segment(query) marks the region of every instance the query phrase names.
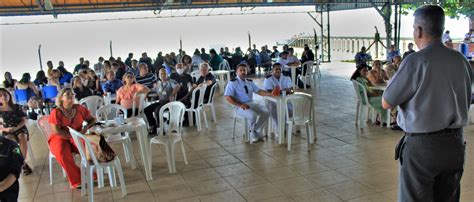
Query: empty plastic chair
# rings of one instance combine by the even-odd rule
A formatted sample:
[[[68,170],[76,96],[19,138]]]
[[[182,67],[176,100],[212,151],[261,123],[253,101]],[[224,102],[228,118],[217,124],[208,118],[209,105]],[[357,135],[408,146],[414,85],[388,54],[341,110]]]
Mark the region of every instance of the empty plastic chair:
[[[124,151],[125,155],[126,163],[131,163],[132,170],[136,168],[136,161],[133,153],[132,142],[130,137],[128,133],[124,133],[122,134],[111,134],[106,137],[106,141],[111,144],[122,144]],[[122,113],[124,117],[127,117],[127,110],[123,106],[116,104],[109,104],[103,106],[98,109],[96,113],[96,117],[98,121],[104,121],[106,122],[111,121],[121,113]]]
[[[230,67],[229,62],[228,64],[227,60],[224,59],[219,65],[219,70],[226,70],[230,71],[231,70]]]
[[[150,141],[149,165],[150,172],[152,168],[152,144],[161,144],[165,146],[166,155],[168,164],[169,172],[174,173],[176,172],[175,159],[174,149],[177,142],[181,142],[181,147],[184,159],[185,164],[188,164],[183,141],[182,136],[182,127],[186,106],[182,103],[178,101],[174,101],[168,103],[161,107],[159,114],[159,125],[160,127],[157,136],[152,138]],[[169,114],[168,124],[165,125],[165,122],[163,118],[165,113]]]
[[[56,97],[58,93],[58,90],[56,86],[44,86],[43,89],[43,98],[45,99],[49,99],[54,100]]]
[[[83,98],[79,101],[79,104],[84,105],[85,105],[92,115],[95,116],[97,111],[100,107],[104,105],[104,100],[102,97],[95,95],[94,96],[90,96]]]
[[[303,80],[304,90],[306,90],[306,87],[309,83],[312,88],[316,87],[315,86],[315,78],[313,72],[314,62],[312,61],[308,61],[302,64],[302,74],[298,76],[302,82]]]
[[[201,84],[201,85],[194,89],[192,93],[191,104],[190,108],[186,108],[187,113],[188,111],[188,116],[189,126],[193,126],[193,113],[196,114],[196,123],[197,129],[199,132],[202,128],[201,119],[201,114],[203,111],[204,99],[205,93],[207,86],[206,84]],[[207,118],[204,113],[203,116],[205,123],[206,128],[208,128],[208,125]],[[198,91],[199,92],[199,96],[197,96]]]
[[[206,103],[205,101],[203,106],[210,108],[211,113],[214,123],[217,123],[216,115],[215,111],[214,100],[215,91],[217,86],[218,86],[218,82],[216,80],[216,83],[211,87],[209,97]],[[204,111],[204,116],[206,116],[206,114]]]
[[[84,197],[87,188],[89,192],[89,201],[92,202],[94,201],[93,193],[94,189],[94,183],[93,176],[95,170],[100,170],[107,169],[108,171],[111,188],[117,186],[115,179],[115,170],[119,178],[122,193],[122,197],[126,196],[127,192],[123,172],[119,157],[115,157],[112,161],[106,162],[99,162],[96,157],[94,151],[88,138],[71,128],[69,128],[70,133],[79,151],[81,158],[81,185],[82,187],[81,192]],[[103,178],[102,172],[98,172],[98,178]],[[86,156],[86,150],[90,157],[91,161],[88,160]]]
[[[313,142],[313,138],[315,134],[312,134],[314,130],[313,119],[313,113],[312,96],[308,94],[298,93],[299,94],[294,94],[285,98],[284,106],[286,106],[286,112],[287,136],[288,140],[287,141],[288,145],[287,148],[289,152],[291,149],[292,132],[293,126],[305,126],[306,128],[308,151],[311,149],[311,143]],[[292,109],[290,114],[290,108]]]
[[[28,90],[26,89],[17,89],[15,90],[14,91],[14,97],[17,104],[22,105],[26,105],[28,102],[29,98],[28,94]]]

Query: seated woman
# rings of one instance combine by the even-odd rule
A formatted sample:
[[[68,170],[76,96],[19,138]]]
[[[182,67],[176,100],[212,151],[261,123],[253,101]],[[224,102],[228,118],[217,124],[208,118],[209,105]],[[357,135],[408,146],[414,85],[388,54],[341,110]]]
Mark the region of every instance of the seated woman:
[[[2,128],[0,126],[0,132],[6,137],[16,142],[20,145],[20,149],[24,159],[26,159],[27,151],[27,142],[29,139],[29,133],[25,125],[26,121],[26,115],[23,111],[20,105],[13,104],[13,100],[11,94],[4,88],[0,88],[0,103],[2,104],[0,108],[0,116],[3,120]],[[25,161],[22,168],[25,175],[28,175],[32,173],[31,169]]]
[[[96,74],[94,70],[90,69],[89,68],[87,75],[86,86],[90,89],[92,90],[93,94],[98,95],[102,95],[102,91],[100,87],[100,80],[98,76]]]
[[[24,73],[20,81],[19,81],[17,85],[17,89],[26,89],[28,93],[28,98],[35,96],[40,96],[40,94],[36,86],[30,80],[31,78],[29,73]]]
[[[386,73],[382,68],[382,64],[380,60],[376,60],[373,62],[372,69],[373,70],[370,70],[367,79],[373,84],[378,85],[385,84],[386,81],[390,79],[389,78]]]
[[[9,90],[14,90],[15,86],[16,88],[17,80],[13,79],[11,73],[9,72],[5,72],[4,76],[5,80],[3,82],[3,87]]]
[[[367,93],[368,98],[368,102],[382,115],[382,118],[385,125],[387,123],[386,116],[387,110],[383,109],[381,99],[382,101],[382,92],[376,91],[368,87],[374,85],[367,79],[368,71],[368,67],[366,64],[362,64],[358,66],[356,70],[351,77],[351,80],[355,80],[363,85]],[[359,89],[359,94],[360,92],[362,99],[363,97],[363,89]],[[362,104],[363,103],[367,102],[365,100],[361,100]],[[380,124],[380,120],[375,123]]]
[[[71,188],[76,189],[81,189],[81,172],[79,167],[75,163],[73,156],[73,152],[78,153],[77,148],[69,132],[68,126],[84,134],[87,130],[89,128],[94,125],[95,119],[85,107],[78,104],[74,104],[74,93],[72,88],[63,88],[58,94],[56,100],[56,108],[52,111],[49,120],[52,129],[52,133],[49,138],[48,142],[51,152],[56,158],[58,162],[66,172]],[[83,122],[86,121],[87,125],[83,128]]]
[[[83,98],[93,95],[92,91],[87,87],[83,85],[82,80],[79,76],[75,76],[73,79],[73,84],[72,82],[73,88],[73,90],[75,94],[75,98],[79,101]]]
[[[138,114],[132,114],[133,109],[133,103],[134,101],[139,102],[139,97],[134,98],[135,94],[145,93],[145,94],[149,92],[150,90],[145,86],[136,82],[135,77],[132,73],[128,72],[129,73],[125,73],[123,77],[123,81],[124,85],[117,90],[117,94],[116,103],[122,105],[126,110],[127,108],[127,117],[135,116]]]
[[[44,71],[42,70],[41,70],[37,72],[35,80],[33,81],[36,86],[43,86],[47,85],[48,81],[47,77],[46,76]]]
[[[396,65],[392,64],[388,64],[385,68],[385,71],[388,78],[391,79],[394,75],[396,73],[397,69]]]
[[[61,90],[61,86],[59,80],[59,79],[61,75],[61,72],[59,70],[55,69],[54,68],[51,72],[51,76],[48,79],[48,86],[56,86],[59,92],[60,88]]]

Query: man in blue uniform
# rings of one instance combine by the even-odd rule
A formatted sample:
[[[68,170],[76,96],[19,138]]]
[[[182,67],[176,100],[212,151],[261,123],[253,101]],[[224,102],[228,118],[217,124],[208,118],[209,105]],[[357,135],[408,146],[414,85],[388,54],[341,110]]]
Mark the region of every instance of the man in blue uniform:
[[[18,144],[13,141],[6,138],[0,135],[0,202],[13,202],[17,201],[19,192],[19,186],[18,179],[20,175],[21,171],[21,167],[24,160],[20,151]]]
[[[269,113],[267,107],[260,105],[253,101],[253,93],[263,96],[272,96],[272,93],[265,91],[261,89],[251,80],[246,78],[248,68],[246,64],[239,64],[236,71],[237,77],[229,82],[226,87],[224,95],[229,103],[236,106],[235,113],[240,116],[244,117],[249,123],[251,131],[250,144],[258,140],[262,140],[264,136],[262,133],[262,129],[264,125],[267,121],[269,117]]]

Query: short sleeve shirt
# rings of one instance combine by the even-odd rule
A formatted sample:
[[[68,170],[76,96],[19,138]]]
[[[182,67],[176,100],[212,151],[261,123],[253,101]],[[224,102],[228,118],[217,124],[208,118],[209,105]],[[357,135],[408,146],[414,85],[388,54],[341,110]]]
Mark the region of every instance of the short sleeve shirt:
[[[236,77],[236,79],[232,80],[227,85],[224,94],[224,96],[229,96],[233,97],[237,101],[241,103],[245,103],[253,101],[253,93],[257,93],[261,90],[253,81],[249,79],[241,80],[240,77]]]
[[[133,98],[136,92],[141,91],[145,88],[145,86],[141,84],[136,83],[132,85],[131,86],[131,87],[126,90],[124,85],[117,91],[117,98],[120,98],[120,105],[121,105],[127,109],[131,109],[133,106]]]
[[[285,59],[281,57],[279,59],[278,57],[277,63],[280,63],[282,66],[282,70],[284,71],[288,71],[289,69],[288,65],[286,64],[290,63],[288,58],[286,59]]]
[[[399,113],[397,119],[399,125],[406,133],[421,133],[432,132],[448,128],[460,128],[467,125],[470,102],[472,79],[472,70],[467,60],[457,51],[447,48],[440,42],[433,42],[423,49],[408,56],[402,62],[399,69],[390,81],[382,97],[392,106],[399,106]]]
[[[172,95],[174,88],[175,88],[179,85],[178,84],[175,80],[171,79],[168,79],[168,80],[164,82],[162,81],[158,82],[157,88],[157,92],[159,96],[159,100],[169,101],[171,95]]]
[[[280,86],[280,89],[287,89],[292,88],[292,85],[290,77],[281,75],[280,78],[281,79],[278,79],[272,75],[271,75],[264,80],[264,89],[268,91],[269,90],[273,90],[276,86]]]
[[[59,108],[55,108],[51,113],[49,119],[49,123],[55,125],[56,125],[60,128],[65,130],[68,131],[67,127],[71,127],[75,130],[79,131],[82,129],[83,123],[86,119],[87,118],[91,116],[90,111],[89,113],[88,109],[81,105],[76,104],[72,107],[76,110],[76,113],[74,117],[70,119],[68,117],[64,116],[62,110]],[[60,135],[58,134],[51,134],[54,135]]]

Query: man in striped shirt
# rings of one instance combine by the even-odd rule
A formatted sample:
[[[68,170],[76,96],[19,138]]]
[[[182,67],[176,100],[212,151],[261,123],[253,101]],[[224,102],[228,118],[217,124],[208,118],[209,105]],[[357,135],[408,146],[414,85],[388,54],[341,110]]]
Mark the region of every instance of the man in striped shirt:
[[[141,63],[137,66],[139,66],[139,75],[136,79],[137,83],[144,85],[150,89],[154,89],[154,85],[157,81],[156,76],[152,73],[148,71],[148,67],[147,64],[143,63]]]

